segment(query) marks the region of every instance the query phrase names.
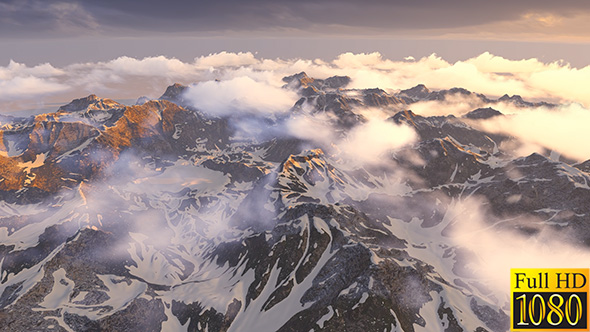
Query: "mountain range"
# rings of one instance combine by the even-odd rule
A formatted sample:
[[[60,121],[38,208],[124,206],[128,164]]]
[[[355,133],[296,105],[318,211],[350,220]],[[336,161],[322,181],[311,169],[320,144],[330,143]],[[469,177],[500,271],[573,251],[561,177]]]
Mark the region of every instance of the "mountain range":
[[[485,245],[483,230],[529,239],[545,234],[564,237],[581,249],[590,245],[590,186],[590,161],[580,162],[557,156],[549,150],[519,157],[517,137],[485,131],[479,123],[503,116],[501,104],[521,108],[555,108],[555,104],[525,101],[519,96],[503,96],[496,100],[461,88],[433,91],[422,85],[392,93],[379,89],[347,89],[351,79],[345,75],[316,80],[303,72],[283,78],[283,88],[298,94],[298,101],[286,112],[213,115],[194,106],[187,94],[192,86],[171,85],[159,99],[142,98],[130,106],[92,95],[68,103],[55,112],[28,117],[0,116],[0,331],[498,331],[509,330],[509,299],[477,268],[486,264],[476,249]],[[346,149],[355,134],[374,120],[370,116],[377,109],[390,131],[375,133],[381,137],[407,131],[413,135],[409,141],[370,157],[372,142],[361,138],[359,149]],[[475,109],[461,116],[422,116],[411,111],[413,103],[444,100],[450,96],[467,96],[493,106]],[[323,132],[293,129],[293,120],[318,120],[331,134],[327,140]]]

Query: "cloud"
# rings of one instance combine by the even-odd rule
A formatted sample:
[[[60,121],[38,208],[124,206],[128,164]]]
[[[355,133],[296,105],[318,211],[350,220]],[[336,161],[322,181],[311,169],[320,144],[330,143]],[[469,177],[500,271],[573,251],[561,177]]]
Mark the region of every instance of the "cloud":
[[[67,86],[50,80],[29,76],[27,77],[16,77],[11,79],[5,80],[0,79],[0,101],[7,101],[20,100],[32,98],[38,98],[44,95],[53,94],[69,90]]]
[[[335,130],[330,124],[330,119],[326,113],[321,113],[313,115],[302,113],[289,118],[285,125],[285,133],[290,136],[304,140],[309,140],[329,146],[329,142],[333,142],[337,137]]]
[[[552,228],[545,227],[542,222],[531,217],[522,219],[524,223],[539,230],[535,235],[526,235],[505,227],[501,221],[493,220],[490,213],[485,212],[486,201],[481,198],[473,197],[463,200],[457,201],[449,206],[448,217],[453,219],[449,234],[454,245],[469,250],[471,259],[461,263],[474,273],[476,277],[492,288],[494,294],[501,300],[509,301],[510,283],[510,268],[587,268],[587,263],[590,259],[590,251],[586,248],[573,245],[567,234],[559,232]]]
[[[32,76],[38,78],[43,78],[58,77],[67,73],[65,71],[54,67],[48,63],[41,64],[33,67],[29,67],[23,64],[10,60],[8,67],[0,67],[0,79],[7,80],[15,77],[24,76]]]
[[[515,136],[528,145],[542,146],[553,150],[575,160],[584,161],[590,158],[590,147],[587,143],[590,139],[590,133],[587,127],[590,120],[590,110],[585,108],[578,104],[562,105],[556,109],[548,109],[544,108],[519,110],[510,116],[498,117],[482,122],[483,129],[492,132]]]
[[[418,136],[411,126],[398,125],[391,122],[380,120],[370,120],[367,122],[351,129],[345,138],[335,144],[340,156],[348,163],[359,166],[359,165],[386,163],[389,159],[386,153],[417,141]]]
[[[224,116],[238,113],[265,114],[283,113],[289,110],[298,98],[294,92],[274,86],[264,82],[259,82],[247,77],[238,77],[225,81],[212,81],[200,82],[190,86],[185,93],[184,96],[194,107],[208,114],[216,116]]]
[[[422,116],[442,116],[451,115],[460,116],[478,108],[491,106],[497,108],[497,104],[487,104],[482,102],[481,100],[474,96],[465,96],[457,94],[448,96],[443,100],[422,101],[412,104],[409,107],[413,112]]]
[[[152,57],[148,57],[140,60],[125,56],[123,56],[104,64],[104,69],[111,71],[119,75],[131,75],[153,77],[164,77],[172,75],[178,75],[183,74],[188,76],[195,71],[195,67],[173,58],[169,59],[163,56]]]
[[[337,57],[332,63],[340,74],[345,71],[353,79],[350,86],[354,88],[364,88],[377,87],[393,90],[407,88],[419,84],[423,84],[432,89],[448,89],[452,87],[462,87],[472,91],[485,94],[491,97],[498,97],[505,94],[522,96],[529,99],[556,101],[574,101],[590,105],[590,99],[584,89],[590,80],[590,66],[579,69],[562,62],[543,63],[537,59],[510,60],[486,52],[476,57],[451,63],[434,54],[415,61],[393,61],[382,57],[379,53],[361,54],[346,53]]]
[[[29,67],[11,60],[7,67],[0,67],[0,112],[4,112],[17,111],[22,108],[28,108],[32,105],[38,106],[44,104],[44,100],[49,98],[53,95],[58,95],[70,91],[71,87],[60,80],[65,76],[67,76],[67,72],[61,69],[56,68],[47,63],[38,65],[33,67]]]
[[[379,53],[344,53],[330,61],[319,59],[266,59],[249,52],[243,53],[222,52],[198,57],[188,62],[162,56],[150,57],[138,59],[124,56],[105,62],[76,63],[59,69],[47,63],[32,67],[12,61],[5,67],[0,67],[0,77],[7,91],[14,91],[0,96],[0,102],[16,98],[17,91],[24,93],[17,98],[43,99],[34,102],[65,102],[92,93],[118,99],[135,99],[142,94],[158,98],[171,83],[189,84],[199,82],[195,91],[238,93],[237,99],[252,104],[257,89],[262,89],[257,103],[278,102],[277,108],[286,108],[286,101],[293,101],[294,97],[285,98],[288,92],[279,89],[283,84],[282,77],[303,71],[316,78],[325,78],[335,75],[346,75],[352,78],[349,88],[382,88],[390,93],[424,83],[431,91],[459,87],[497,98],[505,94],[520,95],[525,99],[567,103],[575,102],[590,106],[590,97],[584,89],[590,82],[590,66],[578,69],[561,62],[545,63],[535,59],[512,60],[486,53],[469,59],[452,63],[434,54],[411,61],[387,59]],[[433,102],[411,105],[417,113],[442,115],[451,113],[460,115],[479,105],[476,100],[458,100],[447,100],[442,104]],[[22,86],[26,80],[44,85],[28,97],[26,89],[19,89],[15,84]],[[227,111],[230,101],[219,101]],[[267,113],[271,107],[268,103],[260,108]],[[216,78],[225,83],[218,84],[212,83]],[[198,102],[205,106],[207,101],[202,98]],[[249,86],[251,94],[242,93]],[[213,111],[219,111],[221,107],[213,107]]]
[[[198,78],[198,72],[194,65],[172,58],[168,58],[161,56],[139,59],[123,56],[106,62],[73,64],[64,68],[68,73],[67,82],[72,85],[80,87],[88,91],[95,91],[95,89],[104,89],[108,91],[108,86],[119,83],[134,91],[137,85],[149,86],[154,83],[146,80],[146,78],[156,81],[164,79],[164,84],[169,84],[175,80],[189,80]],[[163,92],[161,84],[159,93]]]
[[[253,54],[249,52],[229,53],[224,51],[219,53],[214,54],[210,54],[207,56],[202,56],[195,58],[195,65],[199,68],[206,69],[210,68],[225,67],[235,67],[252,65],[257,64],[260,62]]]

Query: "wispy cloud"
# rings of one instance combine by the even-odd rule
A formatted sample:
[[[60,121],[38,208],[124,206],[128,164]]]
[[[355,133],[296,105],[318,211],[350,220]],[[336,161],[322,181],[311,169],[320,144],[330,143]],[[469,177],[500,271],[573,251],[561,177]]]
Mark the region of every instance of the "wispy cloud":
[[[80,2],[68,1],[49,2],[33,0],[22,0],[18,1],[4,1],[0,2],[0,25],[3,31],[0,35],[8,35],[12,37],[21,36],[61,35],[62,36],[86,34],[94,32],[100,29],[100,25],[95,18]]]

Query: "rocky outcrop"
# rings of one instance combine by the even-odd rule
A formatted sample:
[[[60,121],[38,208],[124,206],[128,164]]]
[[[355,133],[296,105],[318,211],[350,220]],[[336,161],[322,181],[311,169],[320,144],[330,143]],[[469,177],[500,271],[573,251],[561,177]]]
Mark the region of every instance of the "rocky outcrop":
[[[56,116],[39,116],[26,128],[18,131],[27,135],[20,134],[20,145],[25,142],[21,154],[1,157],[5,166],[3,180],[0,189],[7,195],[13,195],[17,192],[15,199],[23,201],[36,200],[58,192],[64,187],[72,187],[84,180],[89,180],[101,174],[103,170],[117,160],[120,155],[126,151],[158,158],[165,156],[172,158],[187,155],[187,151],[196,147],[198,140],[205,141],[206,147],[221,146],[227,142],[223,131],[218,133],[217,124],[207,124],[194,113],[166,100],[147,102],[141,105],[125,106],[100,99],[93,95],[86,98],[80,99],[60,108]],[[72,118],[64,117],[65,112],[82,112],[86,114],[89,110],[108,113],[123,106],[120,116],[107,127],[103,124],[78,121],[72,123]],[[12,129],[1,132],[4,137],[16,134]],[[39,189],[32,194],[31,188]]]
[[[472,119],[488,119],[494,117],[503,115],[502,114],[502,113],[490,107],[486,108],[479,108],[472,111],[462,116],[465,118]]]

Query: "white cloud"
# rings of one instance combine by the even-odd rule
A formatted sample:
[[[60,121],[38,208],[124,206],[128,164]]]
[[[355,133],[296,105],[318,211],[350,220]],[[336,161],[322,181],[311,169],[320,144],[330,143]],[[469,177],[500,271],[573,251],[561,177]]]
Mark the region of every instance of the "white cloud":
[[[345,53],[330,61],[318,59],[263,59],[252,53],[236,53],[223,52],[195,58],[193,62],[184,62],[177,59],[160,56],[137,59],[125,56],[106,62],[74,64],[63,68],[56,68],[48,64],[31,67],[12,62],[7,67],[0,67],[0,78],[6,83],[18,77],[44,80],[48,83],[59,84],[70,87],[67,94],[52,96],[63,92],[67,89],[43,89],[50,94],[35,102],[47,102],[58,99],[65,102],[90,93],[99,93],[111,98],[124,99],[134,99],[141,95],[159,96],[168,85],[177,82],[184,84],[215,80],[230,81],[235,78],[246,77],[258,82],[277,87],[282,85],[282,77],[303,71],[316,78],[325,78],[335,75],[347,75],[352,77],[350,88],[381,88],[387,91],[409,88],[418,84],[424,84],[432,90],[447,89],[453,87],[461,87],[493,97],[505,94],[518,94],[527,99],[540,99],[552,101],[575,102],[590,106],[590,96],[585,92],[590,80],[590,67],[578,69],[560,62],[544,63],[536,59],[511,60],[487,53],[451,64],[435,54],[411,61],[386,59],[379,53],[357,54]],[[42,98],[36,93],[28,95],[24,90],[21,98]]]
[[[173,58],[169,59],[163,56],[149,57],[140,60],[129,57],[123,56],[104,64],[104,69],[109,70],[120,76],[129,75],[152,77],[183,76],[193,74],[197,70],[192,65]]]
[[[590,259],[590,251],[586,248],[573,246],[565,234],[561,234],[553,229],[545,229],[541,221],[531,218],[521,221],[540,230],[536,235],[527,235],[502,227],[502,223],[492,220],[485,211],[485,201],[473,197],[465,200],[457,201],[449,206],[448,214],[454,221],[450,235],[454,245],[467,249],[474,254],[471,260],[466,262],[469,269],[474,272],[479,279],[487,282],[488,286],[493,287],[493,294],[500,298],[509,301],[510,283],[510,268],[587,268],[587,263]]]
[[[250,52],[229,53],[224,51],[219,53],[214,54],[210,54],[207,56],[203,56],[195,58],[195,64],[197,67],[202,69],[222,67],[236,67],[253,65],[257,64],[261,61],[258,59]]]
[[[17,77],[6,80],[0,80],[0,101],[6,101],[21,100],[33,97],[34,98],[38,98],[44,95],[67,91],[68,87],[65,85],[50,80],[31,76],[25,77]]]
[[[336,134],[333,128],[329,125],[330,119],[326,113],[322,113],[314,115],[307,114],[299,114],[294,116],[289,119],[285,126],[285,133],[293,137],[306,140],[311,140],[325,145],[329,145],[329,142],[333,142],[336,138]]]
[[[264,82],[259,82],[247,77],[238,77],[225,81],[212,81],[200,82],[190,86],[185,93],[184,97],[191,102],[193,106],[202,111],[209,114],[219,116],[230,115],[236,113],[249,114],[265,114],[282,113],[288,111],[293,105],[298,98],[294,92],[274,86]]]
[[[60,69],[54,67],[48,63],[41,64],[33,67],[29,67],[23,64],[10,60],[8,67],[0,67],[0,79],[5,80],[17,77],[28,76],[39,78],[58,77],[67,73]]]
[[[371,67],[381,70],[388,70],[396,67],[396,63],[390,60],[383,59],[382,55],[378,52],[368,53],[353,54],[353,53],[348,52],[340,55],[333,61],[333,64],[339,68],[348,69]]]
[[[441,116],[450,115],[461,116],[475,109],[482,107],[498,107],[493,104],[484,104],[481,100],[474,96],[464,96],[459,94],[446,96],[445,100],[440,101],[436,100],[430,101],[423,101],[412,104],[409,107],[413,112],[422,116]]]
[[[45,96],[66,91],[70,88],[65,84],[59,82],[59,78],[66,74],[65,71],[56,68],[47,63],[31,67],[25,65],[11,60],[8,66],[4,67],[0,67],[0,102],[8,102],[16,100],[31,100],[31,102],[37,103],[39,98],[43,98]]]
[[[358,166],[368,164],[377,164],[385,162],[388,159],[387,152],[415,142],[418,137],[415,131],[411,127],[403,125],[398,125],[388,121],[378,120],[369,120],[368,122],[357,126],[351,129],[345,138],[335,144],[340,156],[347,163]]]
[[[586,142],[590,142],[590,132],[586,126],[590,121],[590,111],[578,104],[570,104],[554,109],[541,108],[535,109],[522,109],[511,115],[502,117],[498,117],[482,122],[482,126],[487,131],[515,136],[525,143],[527,147],[542,146],[558,152],[568,157],[581,161],[590,159],[590,145]]]

